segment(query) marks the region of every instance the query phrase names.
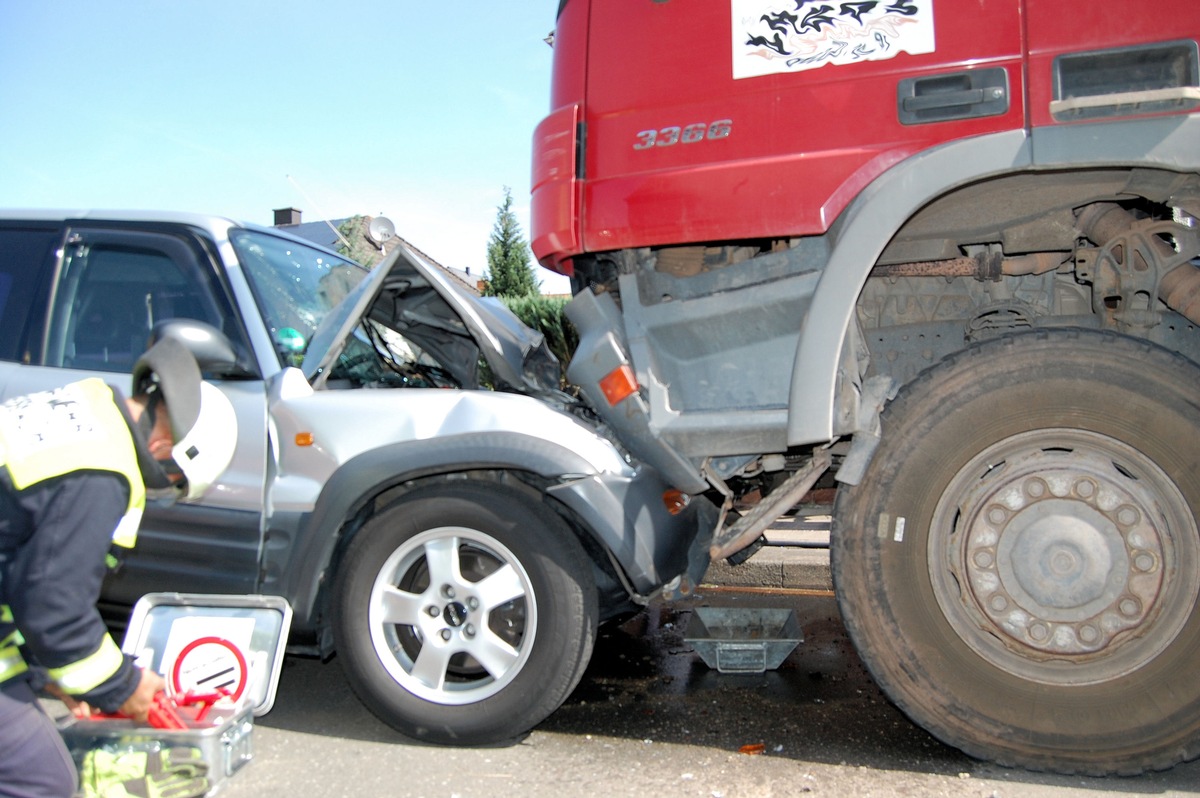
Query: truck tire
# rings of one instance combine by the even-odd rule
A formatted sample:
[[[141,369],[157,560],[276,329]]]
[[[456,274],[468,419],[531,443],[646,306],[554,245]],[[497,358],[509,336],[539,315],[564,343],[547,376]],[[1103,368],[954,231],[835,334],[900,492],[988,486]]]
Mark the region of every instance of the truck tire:
[[[1200,535],[1196,524],[1200,501],[1200,368],[1191,361],[1137,339],[1086,331],[1063,330],[1008,337],[966,350],[925,372],[904,389],[881,417],[882,441],[858,487],[841,487],[836,504],[831,560],[841,613],[862,659],[890,699],[931,734],[973,756],[1028,769],[1099,775],[1161,769],[1200,756]]]
[[[597,628],[597,598],[590,564],[573,532],[550,510],[516,492],[497,485],[463,481],[422,488],[373,517],[355,536],[338,571],[334,592],[333,627],[336,648],[353,691],[380,719],[411,738],[443,744],[476,745],[507,741],[527,732],[556,709],[575,687],[588,663]]]

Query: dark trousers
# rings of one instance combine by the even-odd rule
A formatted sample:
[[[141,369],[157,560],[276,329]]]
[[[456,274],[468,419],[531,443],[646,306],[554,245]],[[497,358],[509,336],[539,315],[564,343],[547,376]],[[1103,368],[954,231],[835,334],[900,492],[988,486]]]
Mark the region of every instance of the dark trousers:
[[[0,686],[0,757],[0,796],[7,798],[71,798],[77,787],[76,768],[52,720],[45,714],[28,683],[20,678]]]
[[[110,544],[112,532],[129,498],[125,481],[113,473],[79,472],[38,484],[18,493],[13,491],[6,478],[0,478],[0,604],[10,604],[19,621],[23,613],[31,622],[25,637],[36,628],[48,644],[66,647],[92,640],[107,632],[95,608],[105,571],[104,558]],[[37,702],[33,687],[20,675],[0,686],[0,798],[71,798],[78,778],[70,757],[54,725]],[[14,625],[0,622],[0,640],[11,632]]]

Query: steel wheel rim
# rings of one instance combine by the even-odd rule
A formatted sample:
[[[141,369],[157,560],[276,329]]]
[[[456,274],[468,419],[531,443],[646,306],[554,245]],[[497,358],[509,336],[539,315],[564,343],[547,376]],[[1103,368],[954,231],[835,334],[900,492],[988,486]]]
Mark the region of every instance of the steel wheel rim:
[[[424,531],[397,548],[379,569],[370,591],[368,620],[372,644],[383,667],[400,686],[421,699],[444,705],[462,705],[482,701],[502,691],[519,674],[531,654],[537,627],[537,604],[529,575],[515,555],[492,536],[466,527],[443,527]]]
[[[941,611],[960,639],[991,665],[1020,678],[1055,685],[1100,684],[1141,669],[1166,649],[1182,630],[1200,593],[1200,537],[1186,500],[1170,477],[1145,454],[1109,436],[1084,430],[1054,429],[1021,433],[987,447],[956,473],[939,501],[932,519],[928,558],[932,587]]]

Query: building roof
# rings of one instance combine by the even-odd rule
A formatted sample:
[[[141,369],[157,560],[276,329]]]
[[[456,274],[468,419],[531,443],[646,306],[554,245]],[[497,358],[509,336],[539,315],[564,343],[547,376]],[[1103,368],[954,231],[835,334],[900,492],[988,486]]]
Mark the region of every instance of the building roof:
[[[338,250],[341,242],[338,230],[353,218],[362,218],[360,234],[370,246],[380,249],[380,255],[375,261],[363,265],[372,266],[384,258],[401,242],[419,253],[431,263],[444,271],[465,288],[477,295],[481,293],[480,286],[482,275],[472,275],[469,270],[460,270],[444,266],[411,242],[397,235],[383,242],[382,247],[367,235],[368,226],[374,217],[364,215],[339,219],[308,222],[299,221],[302,213],[296,209],[275,209],[276,228],[330,249]]]

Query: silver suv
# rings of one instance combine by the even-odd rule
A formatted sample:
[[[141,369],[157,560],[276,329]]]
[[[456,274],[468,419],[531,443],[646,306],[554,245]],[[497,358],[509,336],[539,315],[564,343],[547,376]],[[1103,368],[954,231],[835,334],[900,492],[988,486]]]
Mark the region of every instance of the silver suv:
[[[198,503],[148,507],[136,549],[106,583],[103,608],[117,621],[146,592],[262,593],[285,597],[295,610],[290,650],[322,656],[338,653],[357,695],[381,718],[408,736],[448,744],[504,741],[531,728],[556,709],[575,686],[588,661],[598,623],[632,610],[656,593],[685,594],[704,572],[715,507],[680,493],[617,447],[583,406],[559,388],[559,367],[541,339],[500,306],[461,291],[448,274],[403,244],[373,271],[278,231],[199,215],[0,212],[0,392],[5,398],[99,374],[124,390],[131,366],[156,328],[174,325],[200,341],[207,377],[219,385],[238,410],[239,442],[232,466]]]

